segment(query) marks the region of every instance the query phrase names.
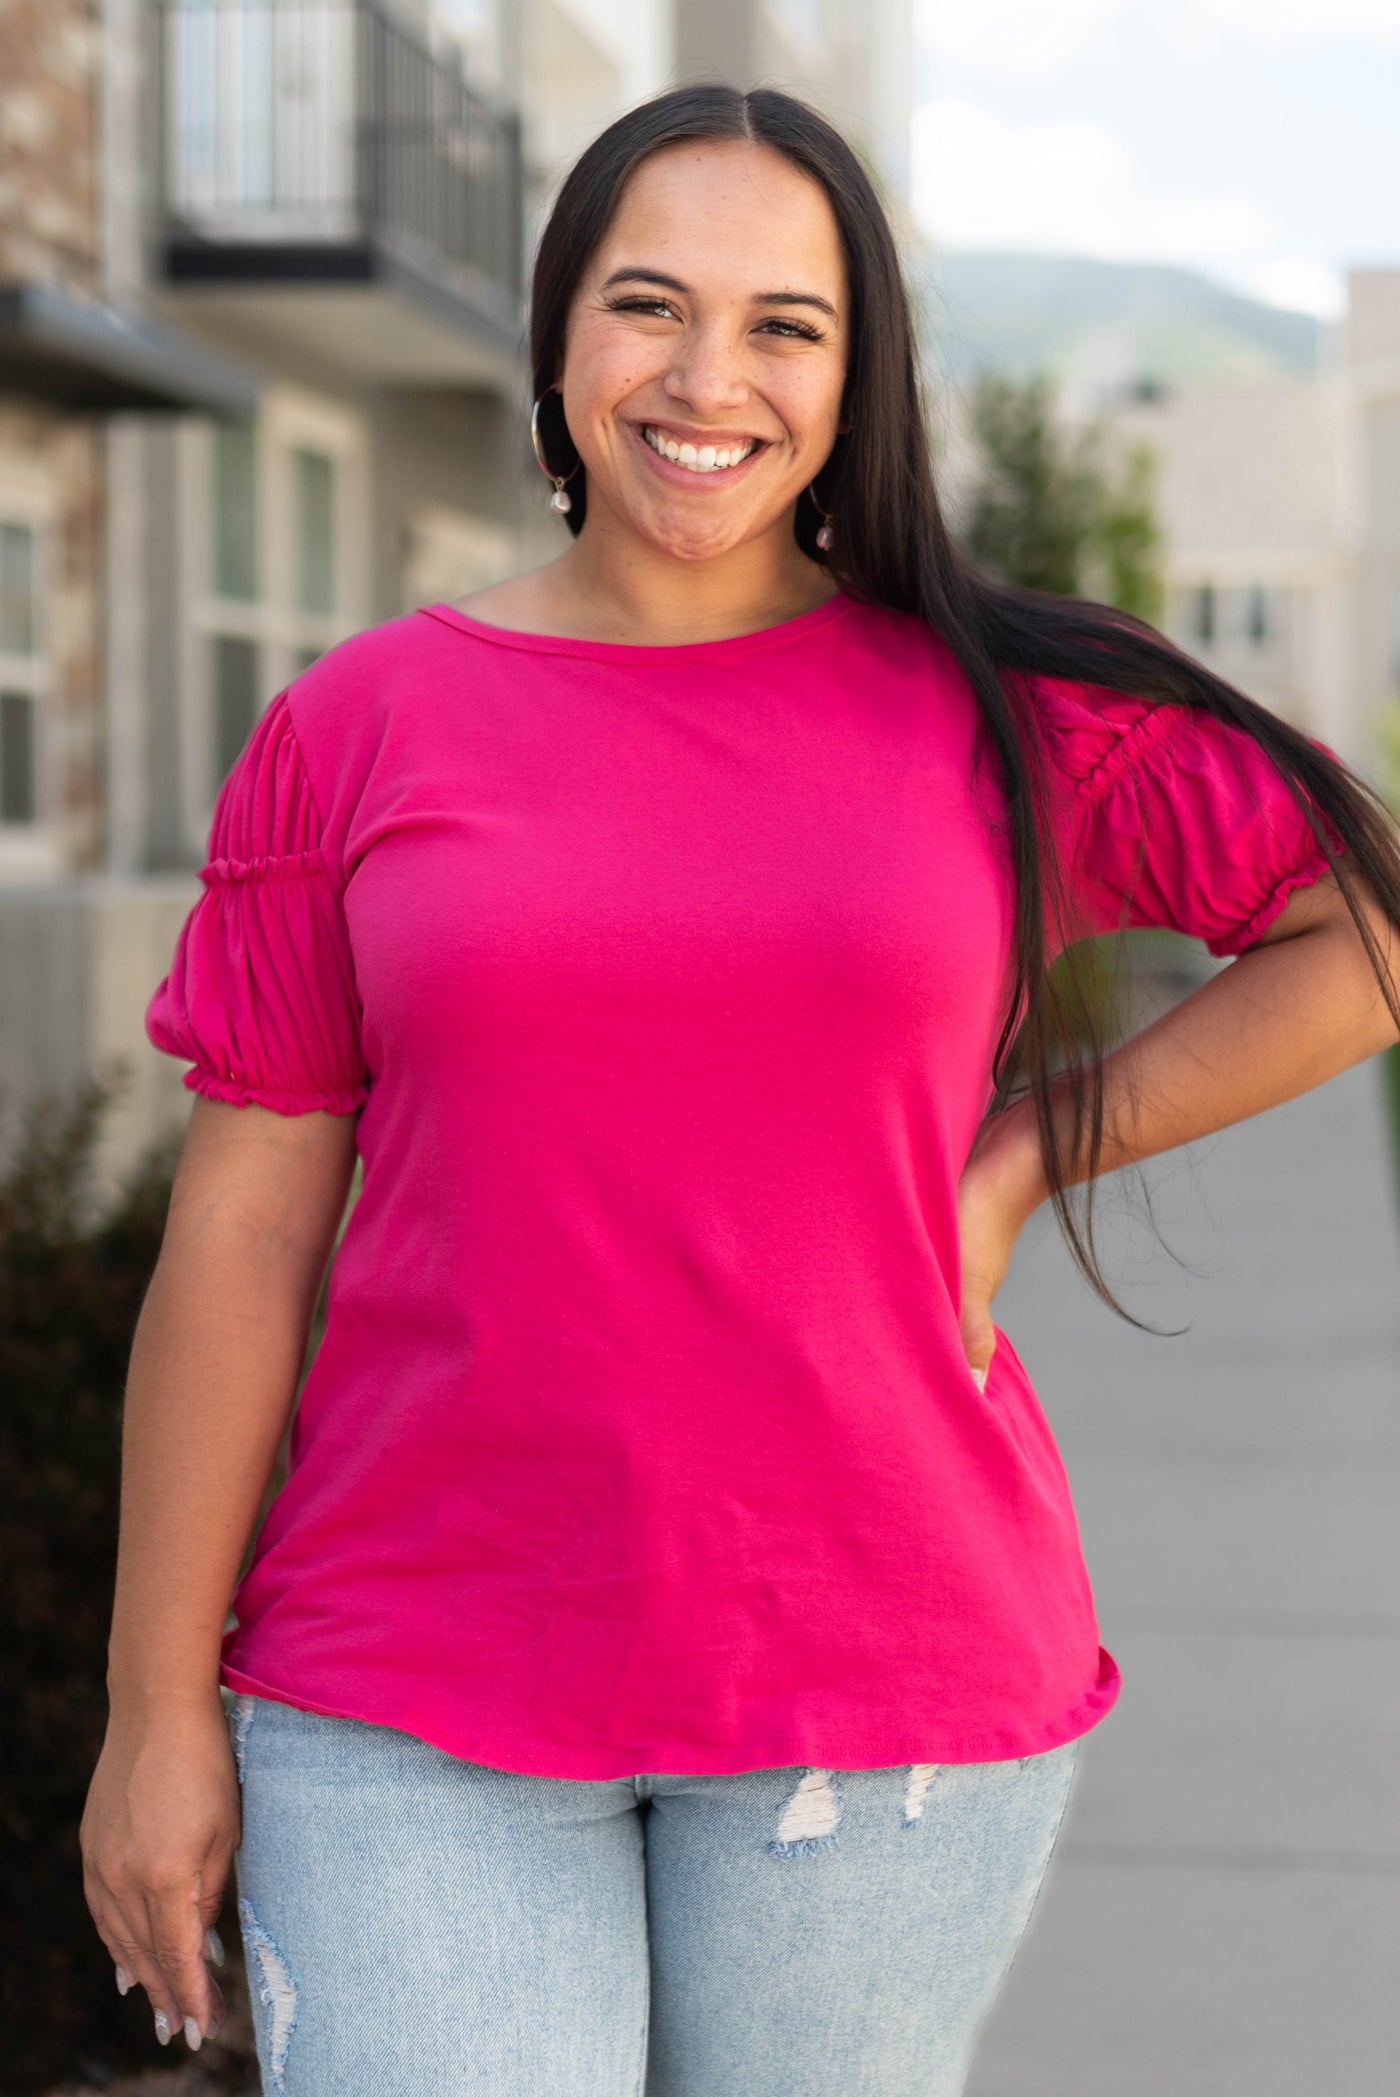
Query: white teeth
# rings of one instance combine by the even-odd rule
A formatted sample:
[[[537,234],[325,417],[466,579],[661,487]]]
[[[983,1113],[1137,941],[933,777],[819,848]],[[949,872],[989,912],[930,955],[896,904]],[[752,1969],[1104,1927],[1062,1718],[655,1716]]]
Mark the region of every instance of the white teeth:
[[[667,438],[650,426],[643,425],[643,435],[649,445],[661,455],[693,472],[700,473],[721,470],[746,458],[754,447],[752,442],[728,448],[705,445],[698,447],[688,442],[679,442]]]

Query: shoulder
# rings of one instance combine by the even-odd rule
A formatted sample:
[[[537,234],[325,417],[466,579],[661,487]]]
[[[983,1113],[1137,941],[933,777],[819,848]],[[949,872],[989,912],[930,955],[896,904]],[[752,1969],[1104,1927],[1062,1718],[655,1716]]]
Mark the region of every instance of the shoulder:
[[[416,612],[397,616],[345,636],[299,673],[269,702],[249,745],[243,770],[257,769],[259,788],[280,804],[307,803],[315,813],[321,845],[332,868],[343,860],[347,839],[368,802],[392,741],[396,722],[438,690],[445,628]]]
[[[317,798],[327,815],[357,798],[393,738],[395,727],[422,718],[440,693],[448,654],[460,668],[461,642],[451,629],[421,611],[412,611],[356,631],[337,642],[293,678],[278,696]]]
[[[879,681],[871,689],[906,691],[911,704],[927,703],[933,693],[946,720],[951,705],[954,716],[972,720],[979,712],[972,683],[953,648],[938,629],[914,612],[852,598],[831,625],[819,628],[810,640],[836,676]]]
[[[291,680],[279,697],[284,701],[292,728],[309,758],[328,739],[338,743],[359,731],[373,732],[403,690],[440,645],[437,623],[414,610],[357,631],[336,642]]]
[[[954,677],[963,675],[951,647],[936,628],[915,613],[888,605],[850,599],[839,630],[857,647],[938,667]]]

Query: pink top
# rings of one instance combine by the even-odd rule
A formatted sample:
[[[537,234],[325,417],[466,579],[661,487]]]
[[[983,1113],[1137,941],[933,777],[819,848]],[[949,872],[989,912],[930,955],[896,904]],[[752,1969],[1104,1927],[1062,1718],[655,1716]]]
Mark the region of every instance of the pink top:
[[[745,638],[657,648],[510,633],[439,603],[346,638],[271,701],[218,797],[203,888],[146,1018],[155,1045],[194,1062],[185,1084],[232,1104],[355,1114],[365,1180],[331,1273],[329,1322],[295,1416],[290,1467],[235,1596],[222,1679],[232,1688],[403,1729],[461,1757],[528,1773],[584,1778],[1024,1757],[1084,1733],[1114,1702],[1063,1466],[1019,1355],[1002,1332],[984,1395],[960,1348],[957,1178],[988,1102],[1013,915],[994,766],[975,770],[976,701],[943,643],[911,617],[843,597]],[[1048,681],[1036,688],[1086,921],[1109,928],[1140,848],[1133,922],[1181,926],[1222,955],[1242,949],[1325,863],[1292,799],[1250,739],[1189,711]]]

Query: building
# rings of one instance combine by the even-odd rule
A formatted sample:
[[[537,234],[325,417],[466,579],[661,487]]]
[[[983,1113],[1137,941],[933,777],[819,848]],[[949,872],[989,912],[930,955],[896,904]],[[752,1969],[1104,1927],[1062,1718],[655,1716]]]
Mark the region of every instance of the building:
[[[102,1169],[113,1173],[190,1102],[176,1067],[145,1044],[141,1014],[193,898],[216,790],[263,706],[301,668],[345,634],[532,564],[559,543],[528,447],[523,295],[534,236],[558,175],[586,140],[622,109],[675,80],[711,77],[786,85],[822,103],[862,149],[897,207],[907,178],[908,0],[7,0],[0,18],[0,1106],[0,1151],[11,1148],[23,1103],[126,1058],[129,1087],[109,1125]]]
[[[1114,412],[1120,438],[1149,443],[1158,460],[1158,503],[1166,544],[1169,634],[1233,683],[1329,743],[1364,772],[1375,771],[1381,727],[1400,701],[1400,268],[1351,271],[1347,304],[1317,378],[1273,380],[1219,388],[1187,387]]]

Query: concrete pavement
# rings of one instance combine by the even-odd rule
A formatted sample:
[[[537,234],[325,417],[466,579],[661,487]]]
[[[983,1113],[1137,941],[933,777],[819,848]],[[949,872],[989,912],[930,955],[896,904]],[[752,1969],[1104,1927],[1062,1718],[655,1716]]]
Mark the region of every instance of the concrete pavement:
[[[1070,1471],[1104,1638],[1126,1678],[1118,1709],[1088,1738],[1062,1843],[1027,1938],[983,2040],[967,2097],[1393,2097],[1400,2088],[1400,1238],[1376,1065],[1366,1064],[1314,1092],[1148,1168],[1164,1236],[1196,1272],[1176,1269],[1107,1181],[1102,1240],[1106,1270],[1131,1310],[1156,1324],[1191,1328],[1177,1339],[1142,1335],[1098,1303],[1072,1269],[1048,1214],[1032,1223],[994,1310],[1036,1383]]]

